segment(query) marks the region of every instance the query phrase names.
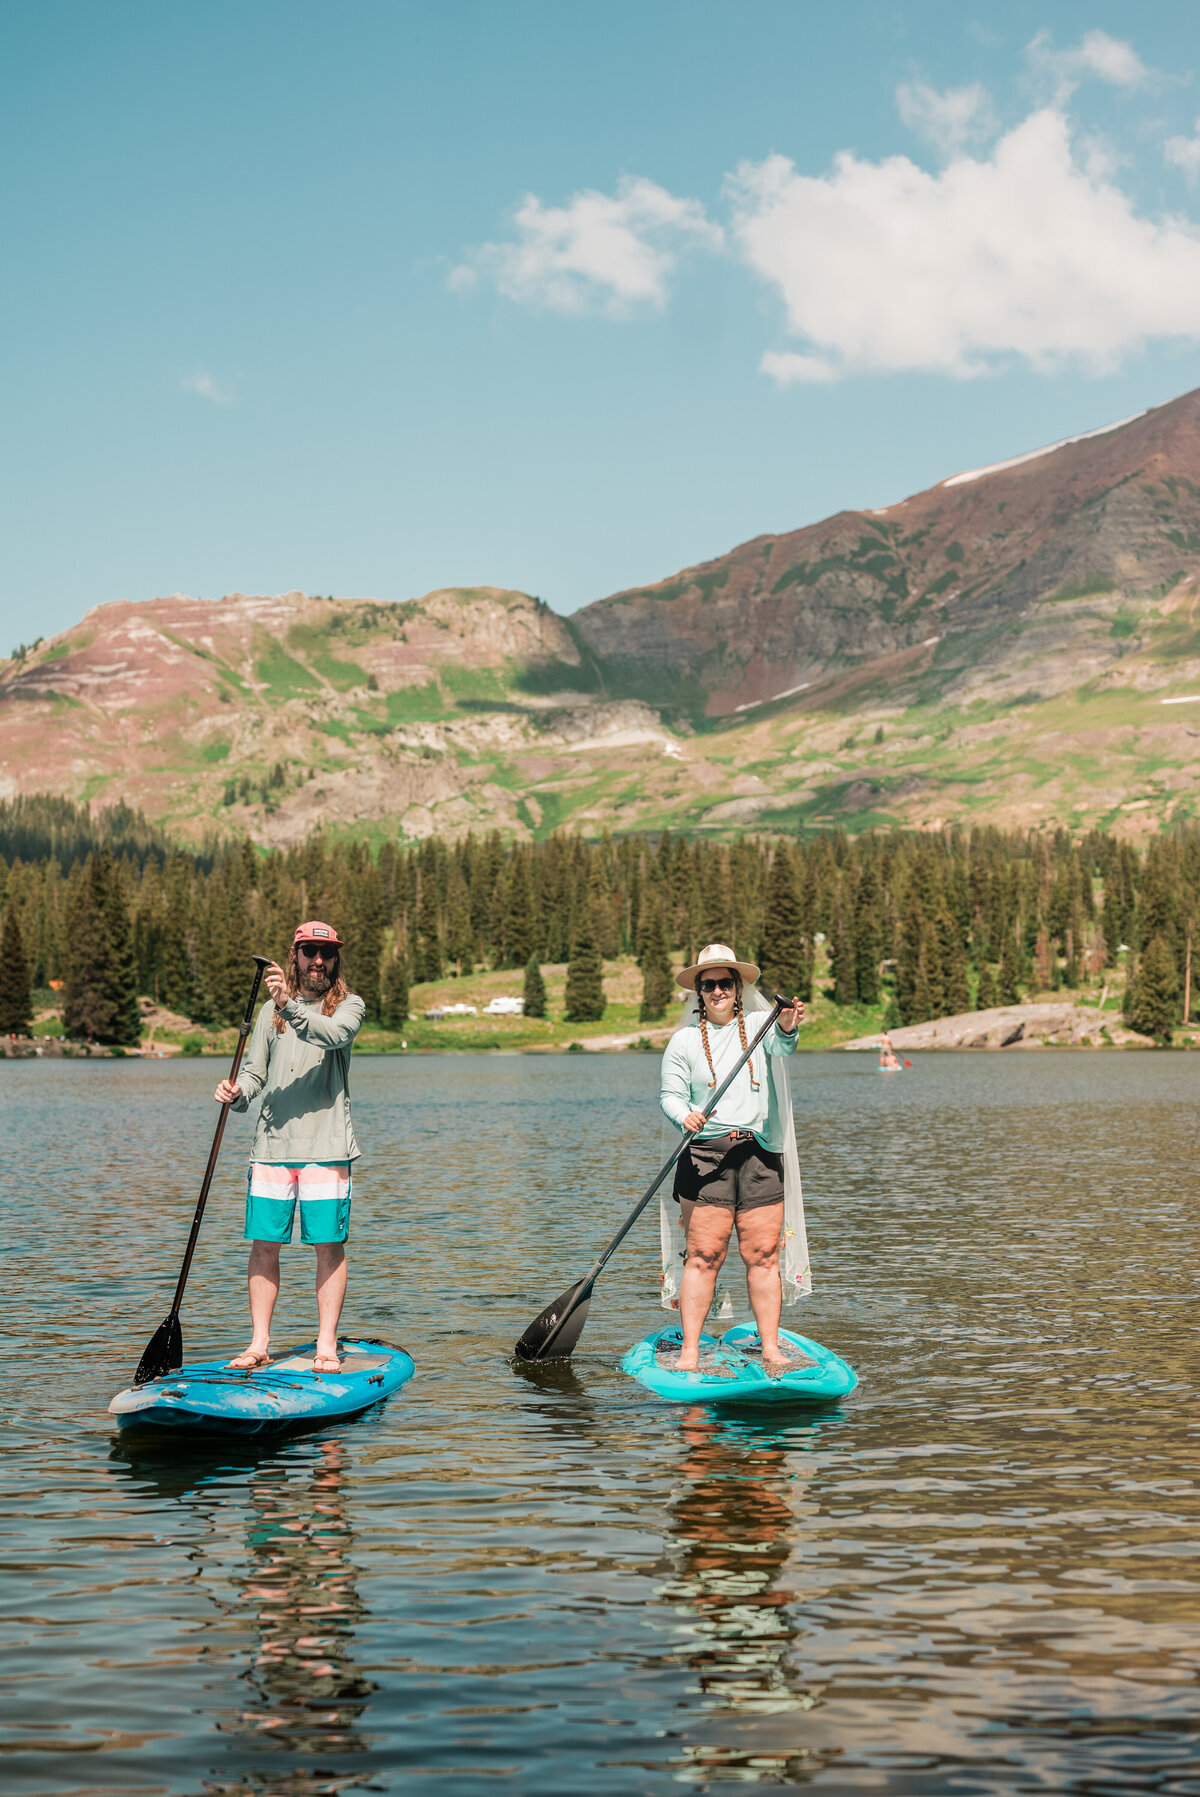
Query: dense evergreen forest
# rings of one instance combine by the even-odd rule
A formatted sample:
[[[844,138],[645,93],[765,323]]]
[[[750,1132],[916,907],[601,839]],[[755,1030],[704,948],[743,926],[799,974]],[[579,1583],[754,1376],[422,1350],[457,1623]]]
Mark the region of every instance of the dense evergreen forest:
[[[635,954],[644,975],[643,1020],[661,1018],[672,996],[671,964],[713,938],[727,941],[779,990],[811,997],[815,943],[827,946],[835,1002],[873,1004],[887,997],[890,1023],[916,1022],[1104,977],[1124,990],[1127,1021],[1163,1041],[1194,1006],[1193,932],[1200,886],[1200,830],[1188,827],[1153,840],[1143,854],[1114,837],[979,830],[697,841],[674,835],[505,844],[497,834],[379,848],[315,835],[295,850],[262,853],[247,842],[194,853],[172,846],[136,814],[120,808],[95,817],[63,800],[24,799],[0,805],[0,945],[9,993],[0,1000],[0,1034],[27,1027],[30,989],[61,981],[70,1033],[117,1044],[137,1041],[139,992],[202,1025],[234,1022],[241,1013],[251,951],[283,956],[299,919],[327,917],[346,939],[345,973],[375,1019],[394,1027],[407,1016],[409,984],[481,965],[523,967],[534,981],[540,964],[570,962],[566,1015],[586,1018],[597,1001],[602,957]]]

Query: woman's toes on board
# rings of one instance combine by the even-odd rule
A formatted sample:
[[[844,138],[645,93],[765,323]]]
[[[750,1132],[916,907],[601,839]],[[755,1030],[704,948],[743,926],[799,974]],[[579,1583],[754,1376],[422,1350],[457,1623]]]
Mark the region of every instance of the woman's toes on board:
[[[268,1350],[260,1351],[253,1348],[249,1348],[226,1364],[228,1369],[252,1371],[268,1363],[270,1356]]]
[[[339,1356],[334,1352],[329,1353],[316,1353],[314,1356],[312,1369],[314,1373],[337,1373],[341,1371],[341,1364]]]

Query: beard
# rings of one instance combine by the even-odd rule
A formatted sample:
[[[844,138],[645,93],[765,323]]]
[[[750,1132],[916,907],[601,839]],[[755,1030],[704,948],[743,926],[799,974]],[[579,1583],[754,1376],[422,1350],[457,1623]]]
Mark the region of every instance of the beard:
[[[336,977],[336,963],[332,971],[322,964],[315,964],[307,968],[297,965],[297,981],[300,992],[305,996],[311,998],[323,997],[330,989]]]

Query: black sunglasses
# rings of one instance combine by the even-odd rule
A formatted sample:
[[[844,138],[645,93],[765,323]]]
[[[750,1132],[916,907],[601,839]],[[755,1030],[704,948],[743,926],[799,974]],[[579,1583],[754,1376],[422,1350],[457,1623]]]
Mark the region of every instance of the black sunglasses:
[[[698,983],[699,992],[706,994],[716,991],[730,991],[735,989],[735,979],[725,978],[701,979]]]
[[[303,944],[297,945],[297,952],[307,959],[321,958],[327,960],[337,959],[338,949],[333,946],[327,946]]]

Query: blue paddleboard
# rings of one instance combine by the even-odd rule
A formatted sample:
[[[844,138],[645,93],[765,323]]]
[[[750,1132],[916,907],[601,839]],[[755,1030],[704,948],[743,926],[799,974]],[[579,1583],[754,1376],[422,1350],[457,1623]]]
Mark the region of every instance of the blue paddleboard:
[[[683,1337],[678,1325],[651,1332],[628,1351],[620,1363],[621,1369],[657,1395],[674,1402],[769,1405],[826,1402],[849,1394],[858,1384],[857,1374],[845,1360],[815,1341],[782,1328],[778,1337],[787,1350],[792,1366],[784,1373],[768,1372],[763,1364],[757,1328],[751,1324],[733,1326],[721,1339],[704,1333],[700,1340],[700,1371],[679,1371],[677,1365]]]
[[[122,1427],[183,1429],[195,1432],[248,1434],[299,1426],[310,1427],[361,1413],[391,1395],[412,1377],[415,1363],[405,1350],[374,1340],[346,1339],[338,1344],[343,1366],[338,1374],[312,1372],[314,1342],[289,1350],[253,1371],[232,1370],[219,1361],[192,1364],[162,1378],[119,1392],[107,1408]]]

